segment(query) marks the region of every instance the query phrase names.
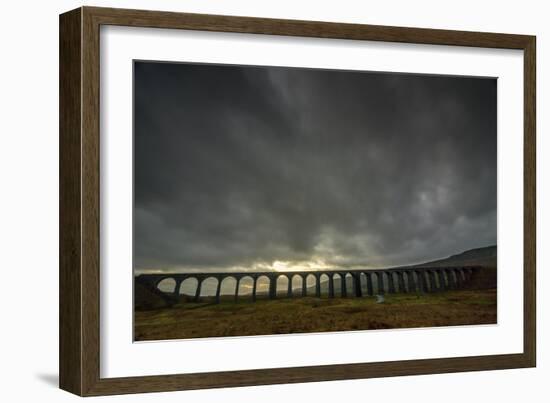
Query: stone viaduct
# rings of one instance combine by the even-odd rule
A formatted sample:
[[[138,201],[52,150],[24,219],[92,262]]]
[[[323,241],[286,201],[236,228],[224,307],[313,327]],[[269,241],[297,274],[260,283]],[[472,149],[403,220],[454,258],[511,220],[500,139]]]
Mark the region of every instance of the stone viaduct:
[[[313,275],[315,296],[321,298],[321,282],[328,282],[328,298],[335,298],[335,279],[340,279],[338,294],[342,297],[360,297],[367,295],[402,292],[407,293],[417,292],[421,293],[443,291],[447,289],[459,289],[466,286],[476,271],[481,270],[477,265],[467,267],[423,267],[395,268],[375,270],[327,270],[280,272],[215,272],[193,273],[142,274],[135,277],[135,281],[147,287],[157,290],[161,281],[171,278],[175,283],[174,290],[170,293],[163,292],[168,297],[179,297],[181,283],[190,278],[195,278],[197,284],[194,296],[195,301],[199,300],[201,293],[201,288],[204,281],[211,278],[217,280],[217,286],[215,298],[216,302],[220,302],[222,281],[227,278],[232,278],[236,280],[234,295],[236,301],[239,296],[239,283],[245,278],[252,278],[252,301],[256,301],[258,280],[263,277],[268,280],[268,297],[272,299],[284,297],[290,298],[307,296],[308,292],[307,277]],[[284,296],[277,295],[277,281],[281,276],[287,277],[288,287]],[[297,277],[301,278],[301,290],[293,286],[293,280]],[[346,284],[351,277],[351,288]],[[376,277],[376,292],[373,282]]]

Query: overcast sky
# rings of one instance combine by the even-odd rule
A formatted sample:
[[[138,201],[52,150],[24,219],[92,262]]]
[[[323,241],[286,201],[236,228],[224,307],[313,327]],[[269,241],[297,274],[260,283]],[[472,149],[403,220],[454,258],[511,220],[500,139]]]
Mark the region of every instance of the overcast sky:
[[[305,267],[380,267],[424,262],[472,248],[496,244],[496,79],[317,70],[311,69],[135,62],[134,217],[134,266],[138,271],[186,269],[209,270]]]

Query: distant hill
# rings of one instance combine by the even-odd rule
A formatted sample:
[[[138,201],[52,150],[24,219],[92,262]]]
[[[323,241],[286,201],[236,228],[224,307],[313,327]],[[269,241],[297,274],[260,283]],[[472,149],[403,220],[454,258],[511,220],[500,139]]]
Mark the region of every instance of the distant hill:
[[[424,266],[438,267],[447,266],[480,266],[496,268],[497,264],[497,245],[468,250],[461,253],[437,260],[415,265],[413,267]]]

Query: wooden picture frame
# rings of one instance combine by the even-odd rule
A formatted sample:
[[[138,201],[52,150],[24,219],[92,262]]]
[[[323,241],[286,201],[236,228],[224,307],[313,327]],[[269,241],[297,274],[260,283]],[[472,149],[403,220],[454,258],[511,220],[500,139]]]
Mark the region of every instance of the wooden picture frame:
[[[319,381],[531,367],[536,366],[536,313],[535,276],[536,234],[535,211],[536,204],[535,141],[535,60],[535,36],[364,25],[164,12],[87,7],[82,7],[60,15],[60,306],[60,388],[81,396],[100,395]],[[512,354],[331,365],[118,378],[100,378],[99,253],[100,237],[99,106],[99,30],[101,25],[112,25],[310,37],[509,49],[519,49],[524,51],[524,268],[524,301],[523,354]]]

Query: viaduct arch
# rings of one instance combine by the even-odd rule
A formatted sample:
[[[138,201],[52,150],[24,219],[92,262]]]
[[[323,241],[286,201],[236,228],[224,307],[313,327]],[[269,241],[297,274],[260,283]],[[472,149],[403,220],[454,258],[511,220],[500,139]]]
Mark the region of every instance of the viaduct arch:
[[[321,281],[328,283],[328,291],[325,295],[329,298],[335,298],[336,294],[342,297],[360,297],[388,293],[423,293],[443,291],[449,289],[459,289],[467,286],[474,273],[481,269],[478,265],[469,267],[418,267],[371,270],[333,270],[274,272],[226,272],[142,274],[135,277],[135,281],[147,287],[159,290],[168,297],[179,297],[181,284],[187,280],[196,281],[195,293],[187,294],[195,301],[199,301],[203,284],[208,278],[217,280],[215,300],[218,304],[221,299],[221,290],[224,280],[229,281],[234,280],[235,286],[233,295],[236,302],[239,298],[239,284],[245,278],[252,278],[251,300],[256,302],[258,291],[258,283],[261,278],[267,279],[268,285],[267,295],[268,299],[314,296],[318,298],[322,297],[321,288]],[[277,292],[277,284],[280,278],[285,278],[286,292]],[[173,291],[166,291],[166,285],[159,289],[160,283],[167,284],[174,284]],[[296,288],[297,279],[301,279],[301,287]],[[314,282],[308,286],[308,278]],[[373,284],[376,280],[376,292]],[[346,279],[351,279],[348,285]],[[336,289],[338,283],[339,290]]]

